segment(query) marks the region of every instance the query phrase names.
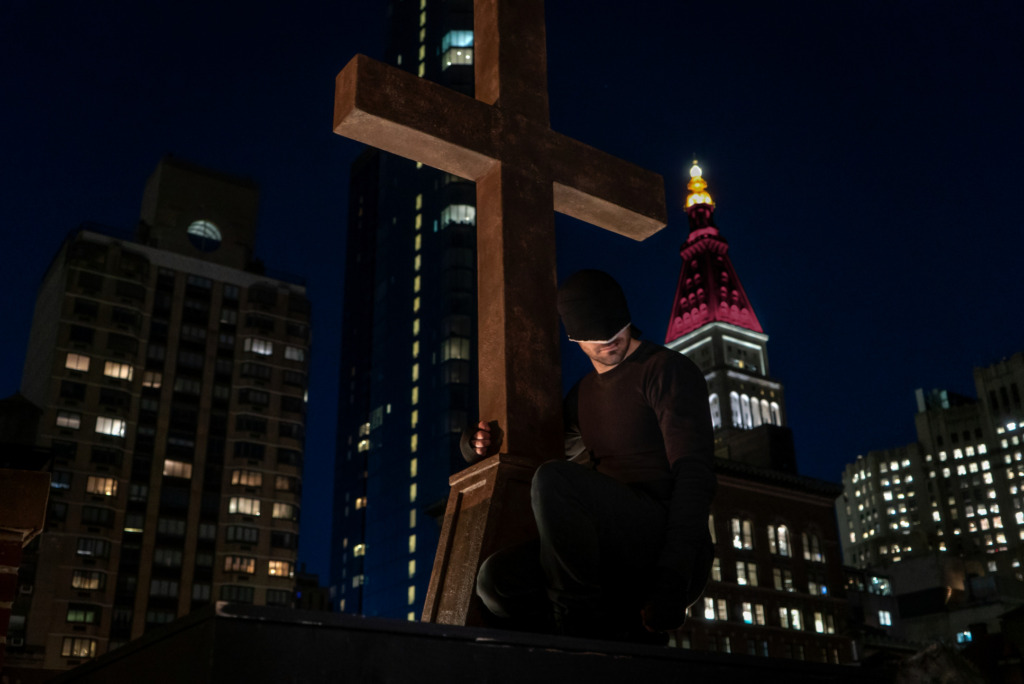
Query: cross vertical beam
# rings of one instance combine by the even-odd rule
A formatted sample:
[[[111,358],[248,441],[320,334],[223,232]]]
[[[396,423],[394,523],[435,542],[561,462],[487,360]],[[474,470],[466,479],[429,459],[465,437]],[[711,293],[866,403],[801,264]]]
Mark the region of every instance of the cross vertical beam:
[[[480,418],[497,421],[506,434],[501,452],[455,475],[422,619],[453,624],[477,623],[480,612],[473,594],[478,563],[492,551],[527,536],[534,526],[528,498],[532,472],[540,462],[561,456],[563,450],[559,367],[554,219],[552,209],[636,239],[643,239],[666,225],[662,177],[552,131],[549,118],[543,0],[474,0],[474,60],[476,98],[471,98],[357,54],[336,78],[334,132],[477,182],[478,331]]]

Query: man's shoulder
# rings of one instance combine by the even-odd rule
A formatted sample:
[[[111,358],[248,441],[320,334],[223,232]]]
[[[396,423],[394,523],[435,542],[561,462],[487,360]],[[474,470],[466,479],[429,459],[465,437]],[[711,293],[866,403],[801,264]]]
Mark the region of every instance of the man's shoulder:
[[[652,365],[695,372],[703,375],[699,368],[689,357],[660,345],[642,339],[638,354],[638,360]]]

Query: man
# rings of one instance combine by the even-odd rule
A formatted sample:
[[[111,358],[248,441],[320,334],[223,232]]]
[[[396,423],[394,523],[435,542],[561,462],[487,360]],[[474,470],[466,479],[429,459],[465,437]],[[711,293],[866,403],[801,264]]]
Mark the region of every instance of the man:
[[[557,631],[572,635],[637,639],[640,623],[650,632],[665,632],[681,626],[687,609],[703,592],[714,556],[707,521],[716,481],[713,471],[713,437],[706,384],[699,368],[686,357],[635,337],[625,296],[616,281],[603,271],[585,270],[572,275],[558,291],[558,310],[570,340],[576,342],[595,367],[565,397],[566,459],[542,463],[532,479],[531,500],[539,538],[498,552],[484,561],[478,575],[477,592],[489,611],[519,627],[542,630],[550,619]],[[501,437],[487,422],[480,422],[475,433],[464,435],[463,452],[469,458],[497,452]]]

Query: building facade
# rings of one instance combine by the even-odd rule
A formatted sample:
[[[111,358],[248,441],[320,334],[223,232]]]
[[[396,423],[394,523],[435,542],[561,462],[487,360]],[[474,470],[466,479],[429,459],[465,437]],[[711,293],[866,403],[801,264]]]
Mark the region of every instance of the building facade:
[[[475,184],[375,149],[367,150],[353,165],[351,177],[336,460],[331,575],[332,608],[346,612],[414,620],[420,617],[435,555],[450,475],[464,465],[457,446],[461,431],[477,418]],[[469,95],[473,92],[473,21],[471,0],[394,0],[389,6],[391,32],[386,62]]]
[[[136,239],[91,226],[72,232],[60,248],[39,289],[21,388],[22,395],[42,409],[37,443],[52,450],[51,495],[45,534],[27,552],[10,630],[19,644],[9,652],[9,666],[61,670],[109,651],[153,628],[217,600],[267,605],[293,605],[303,453],[311,310],[302,284],[268,276],[253,255],[258,199],[254,184],[168,157],[162,160],[146,185]]]
[[[944,618],[940,624],[914,627],[914,636],[922,637],[929,628],[938,630],[933,636],[952,637],[970,629],[969,598],[984,594],[989,604],[997,594],[1008,608],[1024,604],[1024,468],[1024,412],[1020,389],[1024,384],[1024,352],[974,371],[977,400],[938,390],[927,393],[917,390],[916,442],[901,447],[871,451],[846,467],[843,476],[843,492],[836,502],[844,559],[849,565],[863,569],[877,569],[892,577],[892,591],[900,597],[900,619],[921,624],[924,615],[956,607],[964,617],[958,621]],[[908,596],[924,589],[937,591],[942,600],[930,602]],[[985,581],[1000,590],[981,588]]]
[[[784,386],[770,375],[766,336],[729,258],[727,242],[714,224],[714,204],[696,161],[691,170],[686,205],[691,231],[681,250],[682,266],[666,338],[666,346],[690,357],[703,371],[709,388],[709,407],[715,432],[717,487],[710,524],[717,550],[711,580],[701,601],[690,608],[688,621],[673,637],[674,644],[690,648],[843,664],[855,659],[852,640],[846,632],[847,610],[841,560],[832,504],[839,491],[839,486],[798,475],[791,431],[785,424]]]

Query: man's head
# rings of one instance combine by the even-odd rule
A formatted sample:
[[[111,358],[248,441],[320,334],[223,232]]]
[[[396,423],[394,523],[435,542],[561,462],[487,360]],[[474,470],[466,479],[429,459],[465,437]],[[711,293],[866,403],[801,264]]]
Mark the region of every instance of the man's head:
[[[632,335],[631,317],[624,293],[618,283],[608,274],[599,270],[581,270],[569,277],[558,290],[557,309],[570,340],[579,343],[582,350],[591,360],[598,372],[605,372],[619,363],[636,348]]]

